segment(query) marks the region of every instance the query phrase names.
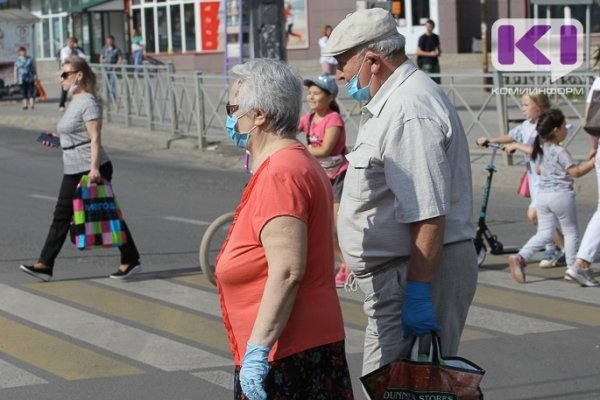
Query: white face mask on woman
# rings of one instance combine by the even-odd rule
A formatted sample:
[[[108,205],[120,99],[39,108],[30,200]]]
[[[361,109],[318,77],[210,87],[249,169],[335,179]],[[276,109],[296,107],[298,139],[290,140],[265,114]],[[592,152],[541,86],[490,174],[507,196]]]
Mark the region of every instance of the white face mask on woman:
[[[79,87],[79,83],[80,83],[79,79],[76,79],[71,85],[68,90],[68,95],[71,96],[76,92]]]

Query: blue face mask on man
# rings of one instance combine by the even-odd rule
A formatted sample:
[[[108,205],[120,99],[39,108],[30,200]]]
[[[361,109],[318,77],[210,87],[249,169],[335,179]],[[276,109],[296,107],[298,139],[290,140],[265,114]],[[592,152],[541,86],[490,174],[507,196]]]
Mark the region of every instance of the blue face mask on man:
[[[361,88],[358,87],[359,82],[358,81],[358,77],[367,58],[365,57],[356,75],[353,76],[349,81],[346,86],[349,96],[358,101],[369,101],[371,97],[370,91],[370,87],[371,79],[365,87]]]
[[[235,145],[243,149],[247,149],[248,139],[249,141],[251,131],[257,126],[254,126],[249,132],[240,132],[236,130],[237,123],[239,118],[243,117],[246,113],[239,117],[234,114],[227,116],[225,124],[225,129],[228,135]]]

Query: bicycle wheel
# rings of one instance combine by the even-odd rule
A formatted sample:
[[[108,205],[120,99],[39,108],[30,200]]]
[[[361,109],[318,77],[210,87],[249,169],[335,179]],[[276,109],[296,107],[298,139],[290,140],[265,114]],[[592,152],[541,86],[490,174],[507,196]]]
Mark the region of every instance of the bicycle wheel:
[[[199,251],[199,261],[201,270],[208,280],[211,283],[216,286],[216,283],[214,275],[216,258],[225,240],[235,212],[228,212],[216,218],[208,227],[201,240]]]

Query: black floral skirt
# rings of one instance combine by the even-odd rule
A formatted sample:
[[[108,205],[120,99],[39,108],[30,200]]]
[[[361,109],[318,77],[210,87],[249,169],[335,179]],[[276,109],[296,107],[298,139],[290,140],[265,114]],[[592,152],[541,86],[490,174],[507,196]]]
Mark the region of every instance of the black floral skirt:
[[[265,387],[269,400],[354,400],[350,376],[346,359],[344,341],[340,341],[306,350],[270,363],[270,369],[265,382]],[[236,366],[235,370],[234,393],[234,400],[247,400],[242,392],[239,380],[239,373],[240,367]]]

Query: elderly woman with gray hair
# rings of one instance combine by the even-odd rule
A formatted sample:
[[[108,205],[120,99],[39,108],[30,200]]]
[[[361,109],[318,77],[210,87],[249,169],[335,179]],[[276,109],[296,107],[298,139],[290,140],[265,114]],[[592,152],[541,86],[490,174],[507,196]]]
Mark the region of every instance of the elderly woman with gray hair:
[[[233,67],[232,72],[235,79],[230,89],[227,113],[226,131],[236,145],[250,152],[254,173],[244,191],[231,227],[216,264],[216,278],[220,296],[222,312],[235,365],[234,399],[353,399],[353,394],[345,353],[342,315],[334,283],[332,229],[332,190],[329,180],[318,162],[295,137],[301,108],[302,78],[285,64],[274,60],[258,59]]]

